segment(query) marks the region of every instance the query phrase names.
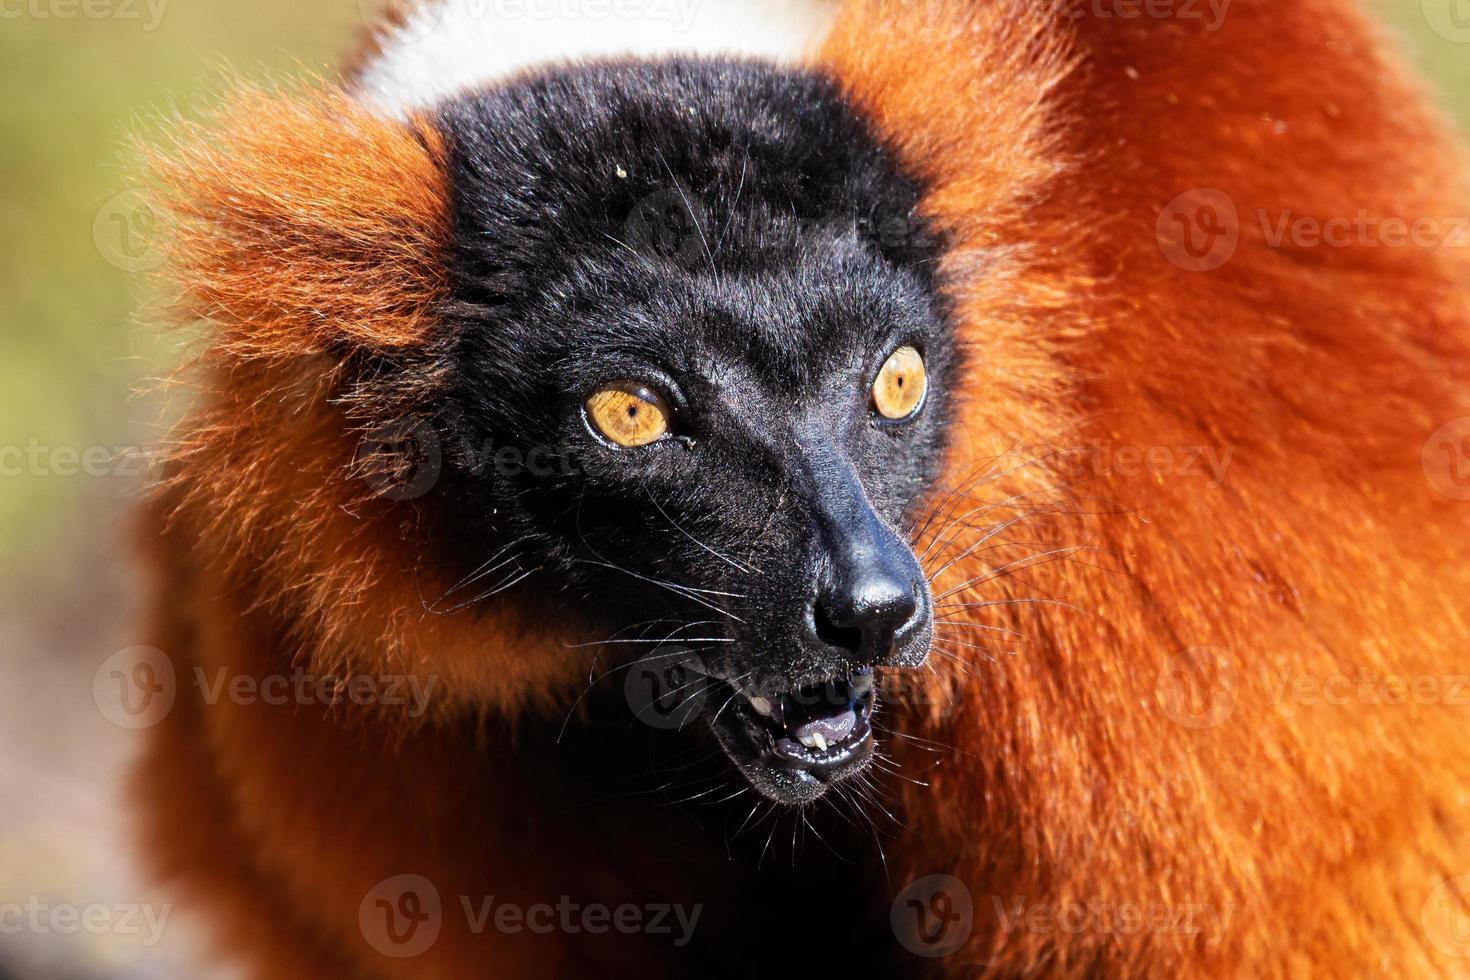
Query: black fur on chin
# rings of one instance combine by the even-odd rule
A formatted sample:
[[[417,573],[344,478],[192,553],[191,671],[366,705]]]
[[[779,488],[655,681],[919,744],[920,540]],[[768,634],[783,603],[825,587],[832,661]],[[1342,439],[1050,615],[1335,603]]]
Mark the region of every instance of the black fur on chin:
[[[898,538],[917,501],[939,473],[956,356],[934,275],[942,244],[917,210],[922,187],[899,169],[830,81],[817,74],[740,61],[675,61],[564,68],[459,99],[441,107],[456,225],[443,356],[451,395],[427,410],[447,434],[445,475],[436,489],[446,551],[464,575],[490,566],[483,587],[535,570],[538,589],[595,626],[633,637],[690,641],[710,674],[737,683],[803,683],[863,665],[803,633],[815,583],[832,562],[831,525],[866,506]],[[659,392],[673,409],[673,438],[637,449],[615,449],[589,431],[584,399],[602,385],[635,380]],[[917,417],[901,423],[878,418],[869,396],[876,372],[893,350],[906,343],[922,351],[930,392]]]

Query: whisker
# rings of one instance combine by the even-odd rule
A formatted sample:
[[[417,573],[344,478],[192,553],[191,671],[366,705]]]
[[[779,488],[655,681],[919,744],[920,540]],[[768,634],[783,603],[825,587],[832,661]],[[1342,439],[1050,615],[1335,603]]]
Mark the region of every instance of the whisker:
[[[759,570],[721,552],[705,543],[682,527],[663,507],[656,498],[650,497],[654,505],[670,524],[693,543],[708,553],[742,572],[753,575],[759,574]]]
[[[519,573],[505,579],[490,589],[477,595],[442,612],[435,613],[435,615],[450,615],[504,592],[534,574],[540,568],[533,568]]]

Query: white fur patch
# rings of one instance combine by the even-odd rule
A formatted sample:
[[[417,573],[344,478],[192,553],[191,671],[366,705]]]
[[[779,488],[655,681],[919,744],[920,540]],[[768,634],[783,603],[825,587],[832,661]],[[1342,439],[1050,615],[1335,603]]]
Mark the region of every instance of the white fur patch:
[[[380,54],[365,68],[358,81],[358,96],[396,118],[538,66],[630,56],[642,58],[729,54],[762,57],[782,63],[797,61],[821,39],[835,11],[835,0],[426,0],[414,8],[400,27],[387,29]]]

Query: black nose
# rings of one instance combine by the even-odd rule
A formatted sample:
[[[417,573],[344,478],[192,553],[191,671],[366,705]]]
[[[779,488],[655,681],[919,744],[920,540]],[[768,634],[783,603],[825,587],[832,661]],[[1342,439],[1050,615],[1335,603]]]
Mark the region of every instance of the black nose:
[[[840,651],[859,663],[897,665],[904,661],[907,643],[918,633],[927,614],[927,589],[923,572],[912,550],[870,509],[865,507],[849,512],[847,521],[826,536],[827,553],[819,565],[815,593],[810,610],[809,626],[819,646]]]
[[[919,612],[916,583],[888,573],[889,569],[877,566],[863,570],[856,578],[838,575],[822,583],[812,609],[812,624],[816,637],[822,644],[852,653],[863,663],[889,663],[895,655],[899,636],[910,632]]]
[[[917,557],[904,539],[875,512],[849,459],[825,444],[822,436],[809,434],[801,443],[807,478],[805,485],[815,526],[815,587],[807,604],[806,629],[808,646],[852,665],[920,666],[927,655],[930,601],[927,581]]]

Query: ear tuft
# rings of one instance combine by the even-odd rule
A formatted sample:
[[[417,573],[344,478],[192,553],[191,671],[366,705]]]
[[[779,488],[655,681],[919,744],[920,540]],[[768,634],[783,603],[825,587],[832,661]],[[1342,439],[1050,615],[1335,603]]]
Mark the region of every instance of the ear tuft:
[[[448,289],[443,255],[451,232],[441,137],[424,119],[400,121],[377,116],[332,85],[284,97],[243,83],[204,121],[174,124],[161,145],[144,151],[172,226],[168,267],[181,293],[179,315],[212,325],[211,349],[230,360],[271,360],[325,352],[387,353],[424,342],[432,329],[433,311]]]

